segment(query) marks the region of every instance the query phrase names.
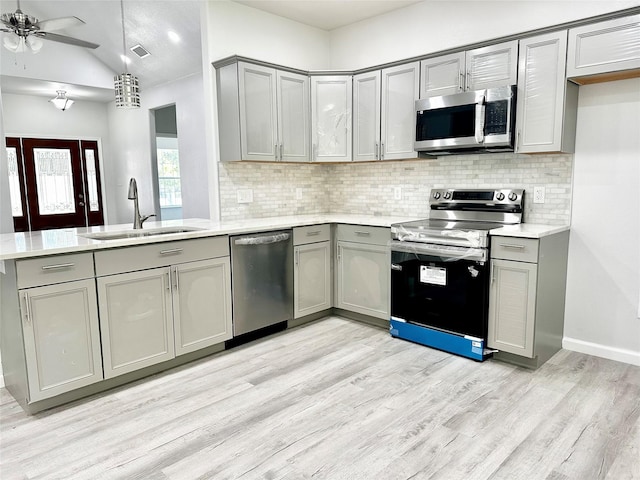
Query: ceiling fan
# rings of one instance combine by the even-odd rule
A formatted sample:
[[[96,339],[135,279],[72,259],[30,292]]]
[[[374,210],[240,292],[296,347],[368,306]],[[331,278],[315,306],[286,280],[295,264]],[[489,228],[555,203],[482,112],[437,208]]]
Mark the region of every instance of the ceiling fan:
[[[98,48],[98,44],[51,32],[57,30],[63,29],[84,24],[84,21],[74,16],[64,17],[40,21],[33,16],[23,13],[20,8],[20,1],[17,0],[17,10],[13,13],[3,13],[0,17],[0,31],[11,34],[4,37],[4,47],[13,52],[19,52],[30,51],[36,54],[42,47],[42,39],[93,49]]]

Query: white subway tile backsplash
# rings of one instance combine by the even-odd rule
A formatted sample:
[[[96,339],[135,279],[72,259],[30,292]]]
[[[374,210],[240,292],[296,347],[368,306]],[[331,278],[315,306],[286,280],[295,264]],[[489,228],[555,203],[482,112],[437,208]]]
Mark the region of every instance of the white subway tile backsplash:
[[[428,217],[428,199],[431,188],[455,187],[460,188],[478,188],[509,187],[525,189],[525,221],[531,223],[570,224],[573,155],[555,155],[533,156],[510,154],[487,154],[483,155],[449,156],[436,159],[423,159],[388,162],[360,162],[337,164],[286,164],[241,162],[219,163],[221,218],[225,220],[323,212]],[[253,189],[254,201],[249,204],[237,204],[237,189]],[[533,186],[545,186],[545,204],[533,204]],[[402,201],[394,200],[394,187],[402,187]],[[303,188],[302,199],[296,199],[296,188]]]

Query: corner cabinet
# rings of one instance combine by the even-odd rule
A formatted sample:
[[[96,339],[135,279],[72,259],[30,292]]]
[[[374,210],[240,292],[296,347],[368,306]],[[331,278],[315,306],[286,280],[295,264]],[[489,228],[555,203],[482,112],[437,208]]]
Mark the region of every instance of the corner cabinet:
[[[575,149],[575,136],[577,116],[578,86],[566,80],[566,64],[567,30],[520,40],[520,49],[517,96],[516,153],[536,153],[557,152],[572,153]]]
[[[309,161],[309,79],[307,75],[244,62],[235,62],[218,68],[216,73],[217,87],[218,118],[220,137],[220,156],[222,161],[246,160],[267,161]]]
[[[581,84],[593,83],[597,81],[614,80],[640,76],[640,14],[569,29],[569,35],[567,77]],[[630,76],[631,70],[637,70]]]
[[[101,381],[103,376],[95,283],[93,277],[93,259],[90,253],[30,259],[17,262],[18,282],[28,386],[28,404],[45,399]]]
[[[416,117],[415,104],[419,94],[419,61],[408,64],[353,76],[353,161],[391,160],[417,158],[417,152],[413,149]]]
[[[496,236],[491,238],[491,277],[487,347],[499,350],[494,356],[498,359],[502,359],[527,366],[537,367],[546,361],[562,347],[562,342],[564,319],[564,294],[565,290],[569,232],[567,231],[538,239],[520,238]]]
[[[294,254],[294,318],[299,318],[330,309],[332,305],[331,286],[331,255],[330,224],[293,228]]]
[[[336,307],[341,309],[375,317],[388,321],[390,313],[390,255],[388,244],[390,237],[390,228],[338,224],[336,232],[337,248],[336,263]]]
[[[479,90],[494,87],[516,84],[517,75],[518,41],[511,41],[428,59],[421,61],[421,71],[420,98],[452,94],[467,91]]]
[[[177,356],[228,340],[232,337],[229,248],[227,237],[161,243],[96,252],[95,257],[105,378],[111,378],[171,359]]]
[[[352,160],[352,75],[340,75],[338,76],[311,76],[311,127],[312,145],[311,160],[319,162],[340,162]]]

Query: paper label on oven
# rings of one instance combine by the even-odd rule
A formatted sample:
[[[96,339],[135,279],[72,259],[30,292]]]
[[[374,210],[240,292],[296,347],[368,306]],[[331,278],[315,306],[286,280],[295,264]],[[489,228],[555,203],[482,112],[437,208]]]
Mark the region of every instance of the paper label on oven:
[[[425,283],[446,286],[447,282],[446,275],[446,269],[441,267],[436,267],[421,265],[420,268],[420,282]]]

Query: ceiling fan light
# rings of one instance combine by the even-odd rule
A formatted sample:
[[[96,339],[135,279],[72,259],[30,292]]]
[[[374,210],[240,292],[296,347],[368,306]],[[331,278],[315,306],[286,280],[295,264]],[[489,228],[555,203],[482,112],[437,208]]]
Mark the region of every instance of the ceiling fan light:
[[[49,101],[58,109],[64,111],[71,107],[74,101],[66,97],[66,91],[62,90],[58,90],[56,97]]]
[[[4,47],[8,50],[15,53],[21,53],[25,51],[27,47],[26,48],[25,42],[23,37],[19,37],[12,35],[8,35],[4,37],[3,42]]]
[[[129,73],[123,73],[114,77],[114,83],[116,102],[116,108],[140,108],[140,95],[138,78]]]
[[[31,36],[25,39],[25,41],[26,46],[27,46],[33,54],[35,54],[39,53],[43,45],[43,44],[42,40],[36,37]]]

